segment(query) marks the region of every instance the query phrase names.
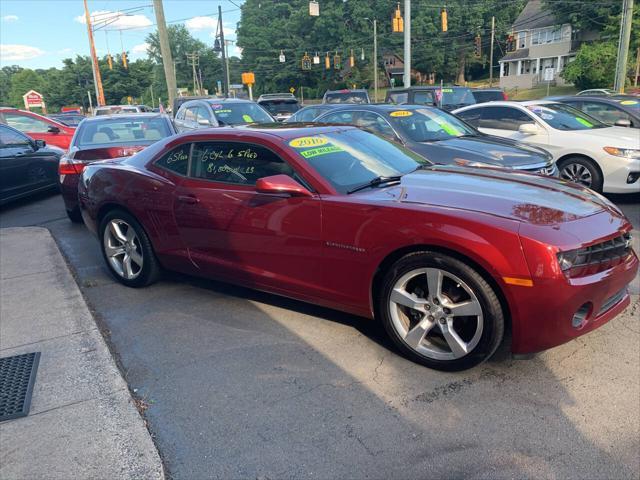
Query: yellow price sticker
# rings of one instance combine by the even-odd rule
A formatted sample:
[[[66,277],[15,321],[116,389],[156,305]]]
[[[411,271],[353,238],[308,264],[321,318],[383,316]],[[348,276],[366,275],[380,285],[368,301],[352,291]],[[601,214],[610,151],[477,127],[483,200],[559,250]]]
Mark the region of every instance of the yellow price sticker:
[[[407,117],[412,115],[414,114],[410,111],[409,111],[403,110],[405,111],[394,111],[390,113],[390,116],[395,117]]]
[[[621,105],[634,105],[638,104],[638,101],[632,100],[625,100],[620,102]]]
[[[315,147],[325,145],[329,142],[326,138],[314,137],[301,137],[291,140],[289,143],[290,146],[296,148],[304,148]]]

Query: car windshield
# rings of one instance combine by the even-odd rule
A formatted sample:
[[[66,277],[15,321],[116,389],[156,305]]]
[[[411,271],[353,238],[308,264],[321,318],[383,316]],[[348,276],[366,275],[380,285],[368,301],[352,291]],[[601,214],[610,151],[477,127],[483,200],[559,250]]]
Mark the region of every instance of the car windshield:
[[[422,165],[432,165],[426,159],[396,144],[385,140],[373,134],[353,128],[331,132],[299,137],[288,141],[288,145],[294,150],[340,193],[346,193],[355,187],[363,185],[377,177],[387,177],[401,175],[414,171]]]
[[[254,103],[211,103],[210,105],[220,125],[239,125],[253,123],[273,123],[275,120],[261,107]]]
[[[338,92],[330,92],[325,95],[325,103],[356,103],[360,104],[365,103],[369,103],[369,101],[366,92],[343,91]]]
[[[290,100],[279,99],[279,100],[273,99],[275,100],[267,100],[259,102],[259,105],[263,107],[267,110],[273,115],[285,113],[295,113],[299,108],[297,100],[290,99]]]
[[[440,103],[440,95],[442,95],[442,106],[464,106],[477,103],[470,88],[446,88],[440,89],[435,90],[435,94],[439,105]]]
[[[564,104],[556,103],[551,104],[529,105],[526,108],[553,128],[566,131],[573,130],[583,130],[601,128],[609,126],[573,107]]]
[[[388,118],[394,126],[400,130],[414,142],[429,142],[445,140],[456,137],[469,136],[476,136],[477,132],[454,116],[438,109],[420,108],[421,109],[401,110],[397,110],[390,112]]]
[[[166,120],[160,117],[150,117],[146,118],[107,118],[94,121],[83,122],[80,126],[76,136],[75,145],[82,147],[94,145],[103,145],[150,144],[156,141],[169,136],[172,134]]]

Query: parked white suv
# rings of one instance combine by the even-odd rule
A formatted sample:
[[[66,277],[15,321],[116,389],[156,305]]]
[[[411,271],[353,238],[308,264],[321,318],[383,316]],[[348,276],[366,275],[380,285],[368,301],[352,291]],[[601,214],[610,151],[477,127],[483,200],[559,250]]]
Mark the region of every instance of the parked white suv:
[[[539,100],[522,102],[500,101],[463,107],[452,112],[456,115],[486,134],[500,136],[542,147],[553,155],[559,169],[561,178],[582,184],[599,192],[618,193],[640,193],[640,135],[632,129],[607,125],[570,106],[552,101]]]

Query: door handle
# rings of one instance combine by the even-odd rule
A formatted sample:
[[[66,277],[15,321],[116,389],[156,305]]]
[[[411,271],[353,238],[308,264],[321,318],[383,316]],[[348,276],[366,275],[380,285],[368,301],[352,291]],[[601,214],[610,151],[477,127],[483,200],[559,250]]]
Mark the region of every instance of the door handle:
[[[199,203],[199,199],[196,197],[192,195],[179,195],[178,197],[178,201],[179,201],[186,204],[195,204]]]

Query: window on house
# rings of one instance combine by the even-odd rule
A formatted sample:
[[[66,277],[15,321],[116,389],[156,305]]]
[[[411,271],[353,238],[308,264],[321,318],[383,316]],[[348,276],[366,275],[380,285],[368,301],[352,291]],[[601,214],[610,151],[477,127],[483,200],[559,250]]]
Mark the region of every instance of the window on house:
[[[525,48],[526,46],[526,32],[519,32],[518,35],[518,49]]]

